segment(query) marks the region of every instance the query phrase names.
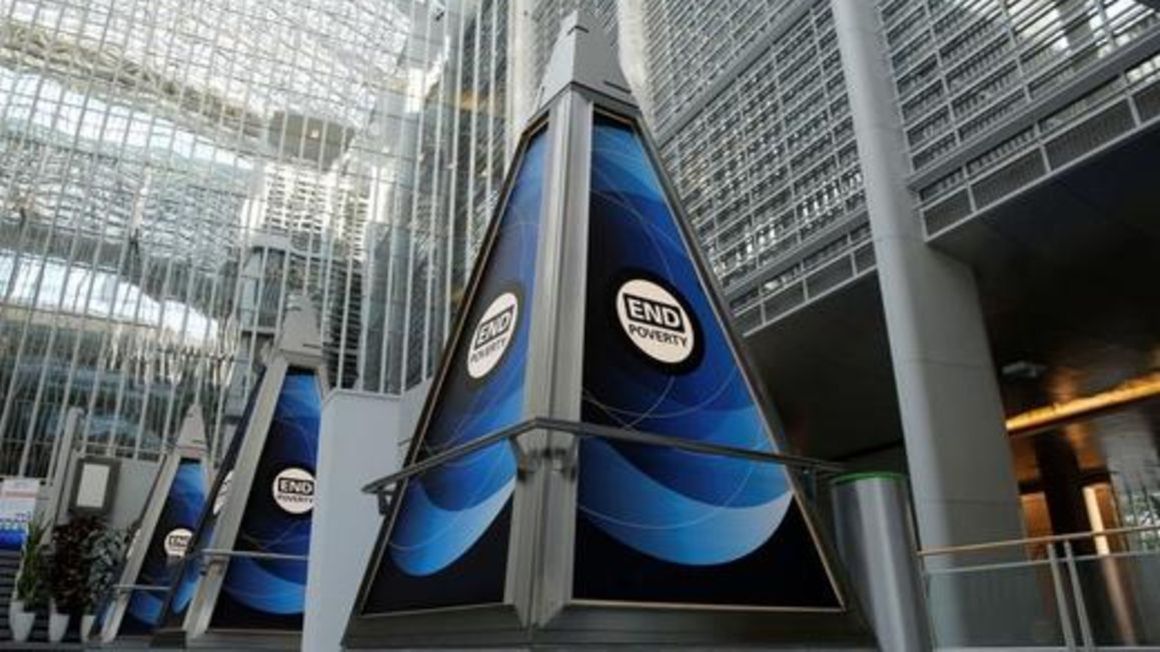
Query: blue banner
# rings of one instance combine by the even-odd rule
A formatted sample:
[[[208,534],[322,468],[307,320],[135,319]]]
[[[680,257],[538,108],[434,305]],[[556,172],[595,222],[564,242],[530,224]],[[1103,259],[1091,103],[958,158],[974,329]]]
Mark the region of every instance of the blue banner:
[[[210,628],[300,631],[304,612],[310,533],[314,500],[314,474],[316,466],[321,405],[319,381],[313,369],[291,367],[287,372],[279,393],[271,423],[253,479],[233,551],[300,556],[304,559],[264,559],[241,556],[231,558],[215,605]]]
[[[631,124],[597,114],[593,131],[582,416],[584,422],[649,432],[756,451],[773,452],[776,447],[692,256],[643,141]],[[573,593],[576,598],[607,601],[802,607],[838,606],[838,600],[783,466],[650,446],[586,439],[581,442]]]
[[[194,458],[183,458],[179,462],[168,490],[162,510],[151,536],[140,571],[130,583],[145,586],[171,586],[175,573],[186,553],[205,502],[206,490],[205,470],[202,460]],[[166,592],[135,590],[131,594],[118,634],[130,636],[151,634],[160,622],[166,596]]]
[[[185,556],[176,572],[172,575],[173,581],[170,591],[166,595],[160,623],[164,629],[181,629],[190,603],[202,574],[205,562],[200,553],[208,546],[212,539],[218,516],[223,508],[231,488],[234,468],[241,446],[248,430],[249,424],[265,374],[264,370],[259,375],[248,397],[243,413],[220,465],[210,495],[212,499],[204,503]]]
[[[512,495],[515,485],[516,460],[509,444],[503,441],[428,472],[407,483],[380,544],[361,612],[368,614],[440,607],[496,603],[503,599]],[[466,320],[445,361],[429,418],[407,457],[410,464],[520,422],[524,413],[524,385],[529,329],[529,309],[532,298],[541,213],[546,144],[543,128],[529,139],[504,207],[490,252],[478,264],[483,266],[482,276],[466,310]]]

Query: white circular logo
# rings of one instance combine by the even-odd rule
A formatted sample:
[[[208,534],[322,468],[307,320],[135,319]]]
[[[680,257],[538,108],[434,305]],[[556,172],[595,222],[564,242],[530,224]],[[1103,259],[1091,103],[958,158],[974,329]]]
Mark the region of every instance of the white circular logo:
[[[214,501],[212,511],[213,515],[218,515],[224,506],[227,500],[233,476],[232,468],[224,477],[220,485]]]
[[[285,511],[291,514],[305,514],[312,510],[314,503],[315,484],[314,477],[309,471],[296,467],[289,467],[278,473],[274,480],[272,489],[275,502]]]
[[[629,280],[621,285],[615,296],[616,310],[620,325],[631,342],[646,355],[661,363],[675,365],[686,361],[694,353],[697,335],[692,321],[682,302],[667,290],[654,282],[638,278]]]
[[[192,531],[183,527],[177,527],[170,531],[165,537],[163,544],[164,550],[169,557],[180,558],[184,557],[193,535]]]
[[[467,353],[467,372],[474,379],[482,378],[492,371],[502,358],[513,338],[519,314],[519,300],[513,292],[505,292],[494,299],[484,312],[472,333]]]

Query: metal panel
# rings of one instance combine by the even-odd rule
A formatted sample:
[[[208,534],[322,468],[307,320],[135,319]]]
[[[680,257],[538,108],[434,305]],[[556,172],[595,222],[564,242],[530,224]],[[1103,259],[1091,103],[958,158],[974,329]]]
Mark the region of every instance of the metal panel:
[[[935,234],[950,226],[971,213],[970,199],[966,190],[961,190],[950,197],[922,210],[923,218],[928,236]]]
[[[1044,146],[1051,168],[1057,168],[1088,153],[1130,130],[1135,126],[1127,100],[1123,100],[1099,112],[1055,138],[1046,142]]]
[[[972,184],[972,190],[977,206],[982,208],[1016,191],[1044,175],[1046,171],[1040,151],[1036,149],[1027,153],[988,176]]]

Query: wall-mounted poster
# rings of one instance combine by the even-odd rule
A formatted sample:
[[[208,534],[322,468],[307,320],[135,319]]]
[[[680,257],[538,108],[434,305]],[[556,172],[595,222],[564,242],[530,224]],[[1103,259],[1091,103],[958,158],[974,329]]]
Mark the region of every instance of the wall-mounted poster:
[[[510,444],[502,441],[423,474],[406,483],[380,538],[361,608],[362,614],[498,603],[503,601],[516,463]],[[546,142],[542,128],[527,143],[490,248],[480,263],[483,271],[467,305],[465,322],[441,371],[425,417],[407,458],[409,464],[513,425],[523,419],[525,371],[541,209]]]
[[[589,239],[582,410],[582,421],[766,452],[777,451],[775,441],[713,305],[640,135],[630,123],[596,114],[592,142]],[[785,468],[775,464],[589,438],[581,441],[573,596],[578,600],[766,608],[839,608],[841,603]]]
[[[35,478],[9,477],[0,481],[0,549],[9,550],[20,550],[23,546],[26,537],[28,526],[34,514],[41,481]]]

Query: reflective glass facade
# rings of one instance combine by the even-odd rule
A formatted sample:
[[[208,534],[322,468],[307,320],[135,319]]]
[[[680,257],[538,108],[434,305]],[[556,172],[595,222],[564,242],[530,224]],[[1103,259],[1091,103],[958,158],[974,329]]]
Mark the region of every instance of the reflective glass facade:
[[[0,292],[0,473],[41,473],[69,406],[83,411],[82,434],[98,451],[152,457],[194,400],[202,403],[216,457],[240,415],[263,350],[277,336],[287,302],[302,295],[315,306],[332,385],[396,394],[410,389],[432,374],[499,193],[517,134],[527,116],[563,16],[577,6],[590,10],[619,47],[665,164],[742,330],[753,331],[875,265],[865,207],[865,191],[830,0],[690,3],[672,0],[392,0],[365,5],[356,1],[0,0]],[[1131,0],[879,0],[876,10],[889,53],[919,217],[933,234],[1113,133],[1073,130],[1106,105],[1110,124],[1138,125],[1160,109],[1143,90],[1160,68],[1155,56],[1124,58],[1157,30],[1156,13]],[[1127,63],[1098,84],[1084,80],[1119,58]]]
[[[434,2],[94,0],[7,0],[0,3],[0,259],[0,473],[42,475],[68,407],[83,410],[80,433],[92,450],[127,456],[155,456],[194,400],[203,407],[215,456],[233,429],[262,351],[278,335],[286,303],[301,295],[317,310],[332,386],[356,387],[370,376],[358,354],[369,336],[365,303],[374,252],[386,248],[380,265],[414,269],[392,293],[432,324],[446,321],[447,274],[446,229],[430,226],[447,204],[429,201],[447,185],[451,159],[426,156],[421,149],[457,126],[449,107],[461,99],[452,87],[464,21],[457,7]],[[431,357],[443,331],[423,327],[420,343],[407,346]],[[372,361],[375,368],[414,365],[394,350]]]

